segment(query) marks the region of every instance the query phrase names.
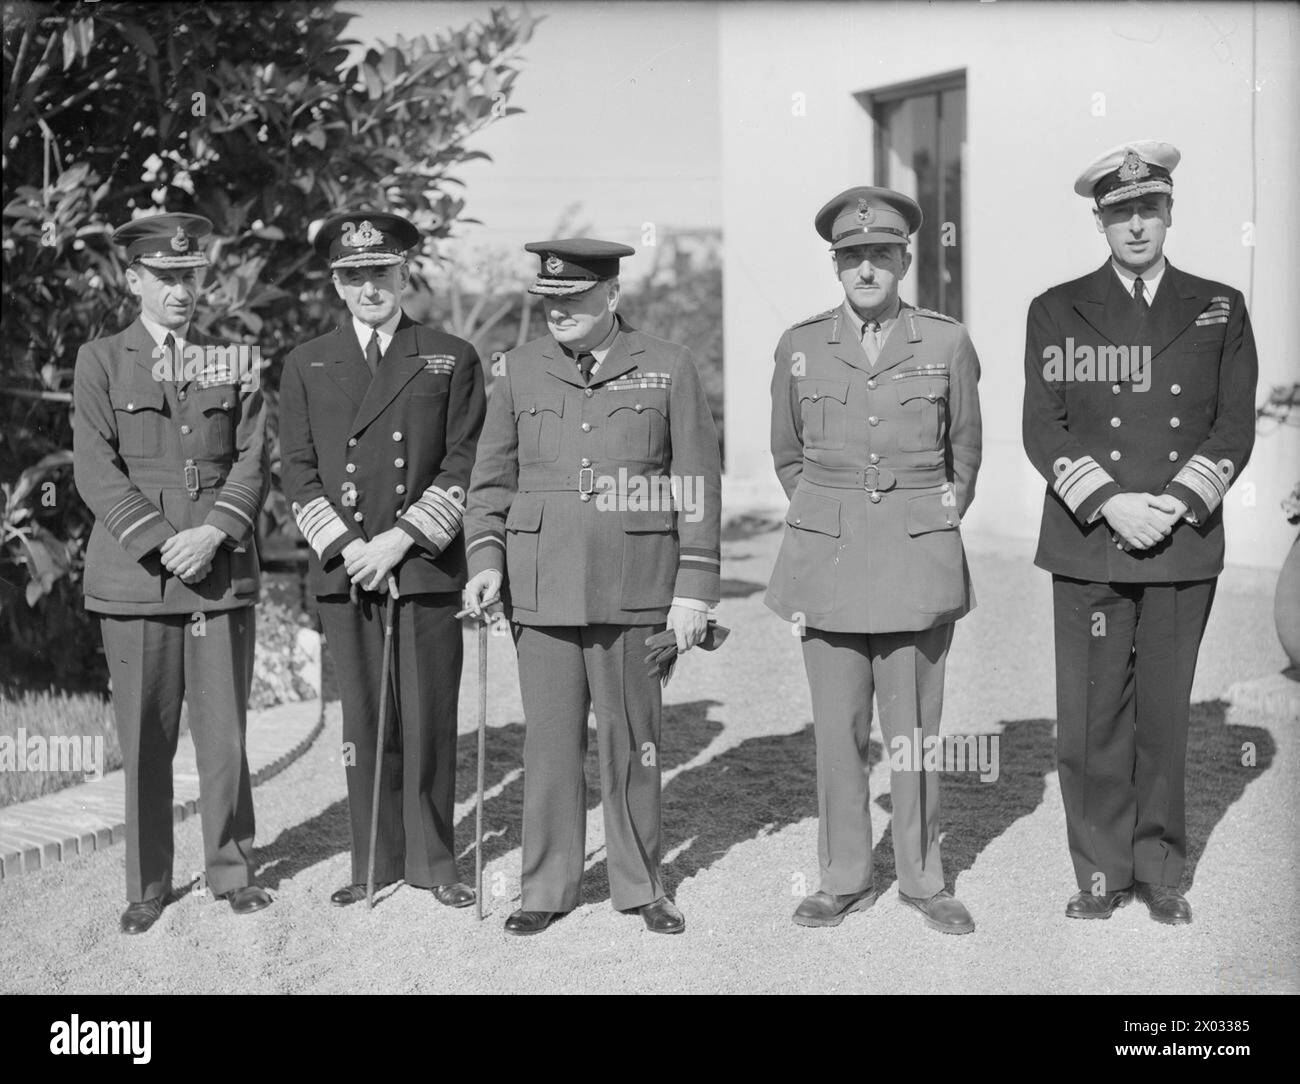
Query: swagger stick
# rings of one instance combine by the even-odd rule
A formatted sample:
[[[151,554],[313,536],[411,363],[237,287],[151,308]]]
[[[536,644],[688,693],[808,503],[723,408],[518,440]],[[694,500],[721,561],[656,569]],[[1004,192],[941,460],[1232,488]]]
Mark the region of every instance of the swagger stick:
[[[369,838],[367,881],[367,906],[372,909],[374,905],[375,874],[378,820],[383,761],[383,751],[387,719],[390,685],[394,618],[399,599],[395,577],[389,575],[387,586],[389,598],[385,605],[385,623],[381,674],[381,695],[377,729]]]
[[[478,636],[479,704],[477,742],[477,769],[475,837],[476,911],[476,918],[481,921],[484,916],[482,858],[486,736],[487,692],[487,662],[488,634],[487,623],[479,624]]]

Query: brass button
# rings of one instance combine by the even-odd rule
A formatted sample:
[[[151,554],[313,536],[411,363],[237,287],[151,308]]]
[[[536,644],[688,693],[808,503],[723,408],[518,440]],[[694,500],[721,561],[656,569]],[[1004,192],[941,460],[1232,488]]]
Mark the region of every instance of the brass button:
[[[642,404],[638,403],[634,406],[637,413],[643,412],[644,408]]]
[[[392,438],[394,442],[401,442],[403,438],[403,434],[399,431],[394,431]]]
[[[933,393],[929,393],[925,397],[932,403],[936,401],[937,396]]]
[[[126,409],[129,411],[134,410],[134,401],[129,401],[126,405]]]
[[[349,473],[355,473],[357,468],[355,463],[350,462],[346,464],[345,470]]]
[[[186,400],[187,394],[184,390],[178,392],[178,398],[182,401]]]
[[[1109,424],[1113,427],[1119,427],[1121,424],[1121,419],[1118,417],[1112,417]]]
[[[354,513],[354,520],[359,521],[363,520],[363,513],[359,510]]]
[[[875,379],[869,379],[867,383],[867,388],[871,390],[875,389],[877,385]]]
[[[1173,395],[1179,395],[1182,389],[1180,385],[1175,383],[1171,386],[1170,390]]]
[[[946,518],[945,521],[946,525],[952,526],[952,522],[951,518]]]
[[[873,491],[869,493],[869,499],[874,503],[878,503],[881,499],[881,495],[877,492]]]
[[[585,457],[581,459],[581,466],[584,468],[591,467],[593,461],[589,458]]]
[[[811,396],[813,401],[817,401],[821,398],[820,393],[815,393]]]
[[[1123,550],[1123,544],[1121,541],[1117,541],[1116,544],[1116,548],[1120,550]]]
[[[879,462],[879,455],[876,453],[871,453],[869,456],[869,463],[875,464]]]
[[[405,485],[400,483],[395,486],[395,494],[401,495],[405,493],[406,489]]]
[[[187,424],[180,426],[180,431],[182,435],[189,435],[191,431],[191,427]]]
[[[1181,423],[1178,417],[1171,418],[1169,423],[1171,428],[1179,428]]]
[[[1171,451],[1169,454],[1169,461],[1177,461],[1179,458],[1179,453],[1176,451]]]
[[[584,393],[586,397],[590,398],[594,395],[594,391],[590,388],[584,389]]]
[[[394,466],[398,468],[404,467],[405,463],[404,459],[399,457],[394,460]]]
[[[223,400],[221,404],[221,409],[229,409],[230,405],[229,400]]]
[[[874,426],[878,425],[879,421],[879,417],[872,415],[874,416],[869,416],[868,421],[869,425]]]
[[[1121,454],[1119,450],[1112,450],[1110,453],[1110,459],[1113,461],[1117,461],[1121,459]]]
[[[581,425],[581,430],[584,432],[589,432],[591,429],[591,425],[587,422],[583,422]]]
[[[529,409],[529,413],[533,415],[537,414],[537,410],[536,406],[531,406]]]
[[[1121,391],[1121,384],[1113,384],[1111,389],[1113,394],[1119,395]]]
[[[800,525],[801,523],[801,517],[797,517],[794,521],[795,526],[796,525]]]
[[[580,499],[585,502],[590,502],[592,494],[584,492],[580,494]]]
[[[348,447],[355,447],[358,442],[357,438],[353,437],[348,439],[347,443]]]

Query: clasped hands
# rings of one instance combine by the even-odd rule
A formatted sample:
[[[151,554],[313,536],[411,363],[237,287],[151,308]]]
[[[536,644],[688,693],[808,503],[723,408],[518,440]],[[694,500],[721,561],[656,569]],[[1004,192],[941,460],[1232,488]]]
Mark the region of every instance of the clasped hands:
[[[377,535],[368,541],[356,539],[349,543],[341,552],[345,569],[352,583],[364,591],[379,591],[395,567],[405,556],[414,543],[412,538],[399,528],[394,527]]]
[[[212,559],[221,543],[227,538],[226,532],[217,527],[206,524],[180,531],[165,540],[159,550],[161,561],[164,568],[188,585],[193,585],[205,578],[210,571]]]
[[[1188,510],[1186,503],[1168,494],[1155,495],[1144,493],[1122,493],[1108,499],[1101,507],[1101,514],[1121,541],[1125,549],[1141,550],[1153,547],[1169,535]]]

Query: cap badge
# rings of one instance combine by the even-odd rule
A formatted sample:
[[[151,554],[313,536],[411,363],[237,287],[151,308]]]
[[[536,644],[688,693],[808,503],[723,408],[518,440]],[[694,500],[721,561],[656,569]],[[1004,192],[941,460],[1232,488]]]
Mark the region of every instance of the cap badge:
[[[1117,172],[1118,178],[1123,181],[1133,181],[1148,177],[1150,173],[1148,165],[1136,152],[1130,149],[1126,152],[1123,162]]]
[[[370,220],[363,220],[359,226],[351,222],[345,222],[342,227],[341,236],[341,241],[344,246],[351,248],[365,248],[382,244],[384,240],[383,233],[374,227]]]
[[[176,233],[170,240],[170,246],[175,252],[182,253],[186,252],[189,247],[189,239],[183,227],[178,227]]]
[[[545,268],[549,275],[558,275],[564,270],[564,261],[552,253],[545,262]]]
[[[859,199],[858,204],[857,217],[860,223],[865,226],[871,224],[875,218],[875,212],[865,199]]]

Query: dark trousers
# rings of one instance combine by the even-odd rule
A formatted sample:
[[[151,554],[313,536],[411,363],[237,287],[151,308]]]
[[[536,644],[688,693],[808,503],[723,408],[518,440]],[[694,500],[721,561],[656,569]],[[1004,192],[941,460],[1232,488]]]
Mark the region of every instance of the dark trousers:
[[[868,634],[806,630],[803,651],[813,707],[818,789],[820,889],[838,896],[862,892],[873,884],[868,752],[873,694],[879,706],[886,758],[903,747],[911,764],[918,728],[923,748],[914,753],[920,764],[925,740],[939,734],[947,653],[954,628],[950,622],[924,631]],[[891,772],[891,803],[894,852],[900,892],[926,899],[945,887],[939,844],[939,772],[908,769]]]
[[[1059,778],[1067,821],[1068,840],[1079,888],[1101,893],[1130,887],[1134,880],[1177,887],[1183,872],[1186,852],[1184,773],[1191,690],[1199,647],[1215,593],[1216,580],[1169,583],[1092,583],[1054,576]]]
[[[607,625],[540,627],[514,625],[521,691],[526,723],[522,879],[522,909],[557,912],[573,910],[579,903],[585,853],[587,716],[595,707],[611,901],[616,910],[631,910],[665,895],[660,876],[660,765],[661,688],[658,679],[647,674],[645,638],[665,627]]]
[[[218,896],[251,882],[254,826],[251,785],[245,750],[246,707],[252,681],[256,615],[252,606],[219,612],[138,617],[102,616],[101,629],[109,669],[126,784],[126,890],[129,903],[165,897],[171,888],[174,847],[172,762],[177,748],[182,702],[188,702],[188,725],[195,748],[200,790],[199,806],[208,888]]]
[[[397,602],[379,807],[375,870],[378,883],[400,880],[423,889],[459,881],[454,849],[453,824],[458,696],[463,654],[461,625],[454,616],[460,606],[458,593],[405,596]],[[318,598],[320,616],[337,676],[342,703],[345,764],[352,835],[352,881],[357,884],[366,881],[383,654],[385,607],[394,603],[385,596],[362,591],[358,605],[341,595]]]

